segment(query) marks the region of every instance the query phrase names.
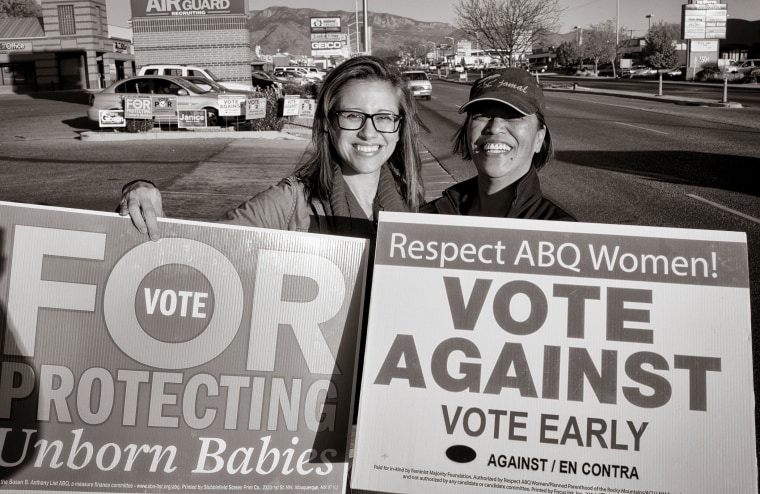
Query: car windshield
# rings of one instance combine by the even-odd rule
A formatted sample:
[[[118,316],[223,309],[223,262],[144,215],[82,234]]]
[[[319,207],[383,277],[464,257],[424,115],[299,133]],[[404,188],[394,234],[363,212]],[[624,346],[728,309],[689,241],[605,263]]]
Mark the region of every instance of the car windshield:
[[[421,72],[416,72],[418,73],[407,73],[407,77],[412,80],[427,80],[427,78],[426,74]]]
[[[210,78],[214,81],[221,81],[221,79],[215,75],[212,71],[207,69],[206,72]]]
[[[198,89],[197,93],[198,92],[205,93],[213,91],[220,92],[226,91],[224,87],[213,81],[205,78],[198,77],[196,78],[187,78],[186,80]]]
[[[209,90],[199,86],[188,80],[184,79],[178,83],[186,89],[188,89],[194,93],[205,93],[209,92]]]

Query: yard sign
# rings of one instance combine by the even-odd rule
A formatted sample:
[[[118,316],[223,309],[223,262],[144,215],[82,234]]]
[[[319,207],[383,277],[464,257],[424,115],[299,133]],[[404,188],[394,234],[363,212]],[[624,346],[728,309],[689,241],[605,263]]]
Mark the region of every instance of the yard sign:
[[[553,494],[647,494],[757,494],[747,243],[743,233],[559,222],[381,213],[377,243],[351,487],[395,493],[428,493],[549,492]]]
[[[168,220],[161,221],[163,239],[152,243],[134,229],[129,219],[114,214],[0,203],[0,308],[5,320],[0,382],[0,490],[27,492],[52,491],[133,493],[258,491],[299,492],[310,490],[343,494],[345,490],[358,340],[366,266],[366,240]]]

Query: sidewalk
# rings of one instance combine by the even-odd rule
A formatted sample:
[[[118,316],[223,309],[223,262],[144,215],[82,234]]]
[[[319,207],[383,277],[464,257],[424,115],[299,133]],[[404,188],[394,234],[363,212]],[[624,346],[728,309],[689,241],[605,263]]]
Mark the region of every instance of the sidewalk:
[[[81,141],[132,141],[158,139],[235,139],[237,142],[226,149],[211,162],[204,163],[195,170],[187,184],[208,184],[214,182],[214,177],[219,175],[219,163],[240,163],[239,155],[243,149],[249,162],[245,165],[246,171],[250,176],[265,177],[270,185],[291,173],[308,147],[311,137],[311,129],[302,125],[288,125],[281,131],[233,131],[225,130],[187,131],[155,131],[143,133],[109,132],[100,132],[90,131],[81,133]],[[453,177],[445,170],[431,153],[420,143],[423,181],[425,185],[426,201],[440,197],[443,190],[456,183]],[[278,161],[274,157],[281,157],[286,155],[285,166],[274,166]],[[275,174],[271,173],[274,167],[278,170]],[[178,191],[165,191],[170,193],[179,194]],[[226,154],[230,154],[230,160],[225,159]],[[238,159],[231,159],[234,154]],[[289,148],[286,153],[283,148]]]

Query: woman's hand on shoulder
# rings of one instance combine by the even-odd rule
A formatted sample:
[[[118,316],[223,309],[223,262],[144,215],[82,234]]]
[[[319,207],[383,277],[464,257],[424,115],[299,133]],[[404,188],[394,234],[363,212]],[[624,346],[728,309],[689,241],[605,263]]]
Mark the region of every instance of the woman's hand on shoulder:
[[[158,188],[152,182],[141,180],[136,180],[125,185],[122,190],[122,196],[119,205],[119,214],[123,216],[129,215],[135,227],[143,234],[147,233],[151,240],[158,240],[160,236],[157,218],[165,215],[163,211],[161,194]]]

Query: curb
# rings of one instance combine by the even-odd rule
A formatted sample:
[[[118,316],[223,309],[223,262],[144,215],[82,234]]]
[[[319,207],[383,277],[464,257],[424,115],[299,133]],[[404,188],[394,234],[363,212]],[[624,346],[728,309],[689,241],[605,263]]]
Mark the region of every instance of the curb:
[[[119,132],[109,132],[87,131],[80,133],[80,140],[85,141],[122,141],[145,140],[186,139],[190,138],[209,139],[215,138],[230,139],[256,139],[279,140],[305,140],[305,138],[297,133],[291,133],[283,131],[230,131],[226,130],[210,131],[206,130],[172,131],[159,131],[154,130],[149,132],[139,132],[135,133]]]
[[[540,83],[544,91],[550,91],[605,95],[622,97],[691,106],[715,107],[724,108],[746,108],[742,104],[734,102],[724,102],[695,98],[689,98],[669,96],[662,95],[662,96],[638,92],[611,90],[583,87],[575,83],[550,83],[547,85]],[[470,85],[473,81],[464,81],[441,78],[437,80],[458,84]],[[556,84],[554,87],[550,84]]]
[[[688,98],[660,95],[655,95],[643,93],[624,91],[609,90],[594,88],[589,88],[573,84],[573,87],[543,87],[543,91],[550,91],[605,95],[669,103],[681,105],[694,106],[731,108],[744,108],[744,105],[734,102],[725,102],[709,100],[697,98]]]

